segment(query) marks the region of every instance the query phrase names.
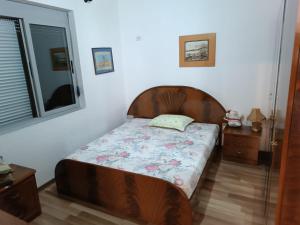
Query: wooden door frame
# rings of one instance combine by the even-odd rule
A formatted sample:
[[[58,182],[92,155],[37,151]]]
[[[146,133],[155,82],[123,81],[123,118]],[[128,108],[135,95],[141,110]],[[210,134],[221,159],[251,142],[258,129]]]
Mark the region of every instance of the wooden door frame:
[[[288,101],[285,130],[282,151],[282,156],[280,174],[279,187],[279,191],[278,202],[276,212],[276,225],[281,225],[282,211],[283,201],[285,196],[284,191],[285,193],[285,186],[287,167],[289,144],[290,129],[292,124],[292,116],[294,105],[294,100],[296,91],[297,79],[297,73],[299,65],[300,45],[300,33],[298,33],[299,28],[300,30],[300,26],[298,23],[297,26],[297,32],[295,36],[295,40],[293,56],[291,76],[290,79],[290,83]]]

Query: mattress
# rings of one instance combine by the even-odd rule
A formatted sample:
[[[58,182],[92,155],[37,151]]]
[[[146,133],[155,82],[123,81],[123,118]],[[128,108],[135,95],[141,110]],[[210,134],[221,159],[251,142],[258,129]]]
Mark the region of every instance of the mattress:
[[[83,146],[67,158],[80,161],[131,172],[158,178],[171,182],[181,188],[186,194],[190,198],[196,188],[198,181],[213,150],[218,136],[219,130],[218,125],[211,124],[195,123],[190,124],[184,132],[168,129],[152,127],[148,126],[150,119],[130,119],[122,125],[103,136],[88,144]]]

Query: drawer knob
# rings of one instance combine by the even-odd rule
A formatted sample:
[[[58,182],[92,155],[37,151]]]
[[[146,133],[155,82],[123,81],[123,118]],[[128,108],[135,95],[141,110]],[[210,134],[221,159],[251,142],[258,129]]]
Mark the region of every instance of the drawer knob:
[[[237,154],[240,155],[243,153],[240,151],[238,151]]]

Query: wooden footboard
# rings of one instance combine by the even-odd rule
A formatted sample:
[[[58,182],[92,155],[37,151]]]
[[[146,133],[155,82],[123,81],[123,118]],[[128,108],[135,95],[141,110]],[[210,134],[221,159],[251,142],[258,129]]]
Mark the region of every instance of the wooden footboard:
[[[90,164],[67,159],[59,162],[56,167],[55,176],[58,193],[70,197],[96,204],[111,214],[139,222],[148,224],[159,225],[192,225],[192,209],[190,205],[189,200],[185,193],[179,188],[173,184],[163,180],[147,176]]]

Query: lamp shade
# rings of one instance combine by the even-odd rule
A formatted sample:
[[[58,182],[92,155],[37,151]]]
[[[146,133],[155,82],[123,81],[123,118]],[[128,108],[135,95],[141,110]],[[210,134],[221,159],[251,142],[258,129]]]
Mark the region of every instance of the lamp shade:
[[[260,122],[264,120],[265,119],[266,119],[264,115],[261,112],[259,108],[253,108],[250,114],[247,118],[247,120],[251,121],[252,122]]]

